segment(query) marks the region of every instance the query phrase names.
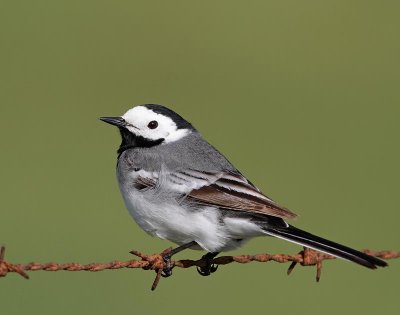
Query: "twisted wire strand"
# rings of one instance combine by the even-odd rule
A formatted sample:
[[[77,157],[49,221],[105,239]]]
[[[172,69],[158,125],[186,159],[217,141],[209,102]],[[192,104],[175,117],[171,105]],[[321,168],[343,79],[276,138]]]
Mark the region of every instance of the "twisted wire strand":
[[[69,263],[53,263],[55,262],[43,263],[32,262],[25,264],[13,264],[5,260],[5,248],[3,245],[0,250],[0,277],[5,277],[9,272],[13,272],[17,273],[26,279],[30,279],[25,271],[85,271],[96,272],[106,270],[113,270],[127,268],[141,268],[145,270],[154,270],[157,274],[152,286],[152,291],[156,288],[160,279],[162,271],[165,267],[165,263],[163,258],[171,249],[166,249],[161,253],[149,255],[134,250],[130,253],[141,258],[141,260],[136,260],[120,261],[116,260],[108,263],[97,263],[81,264],[73,262]],[[316,280],[320,281],[323,260],[329,260],[336,259],[336,257],[310,249],[304,248],[305,249],[296,255],[280,254],[264,254],[231,256],[221,256],[213,259],[213,265],[224,265],[232,263],[237,263],[244,264],[252,262],[266,262],[273,261],[279,263],[283,263],[292,262],[286,274],[290,274],[297,264],[304,266],[316,266]],[[205,267],[207,263],[205,259],[193,260],[184,259],[182,260],[171,261],[172,266],[180,268],[201,267]],[[363,250],[364,253],[383,259],[394,259],[400,257],[400,252],[387,250],[379,251]]]

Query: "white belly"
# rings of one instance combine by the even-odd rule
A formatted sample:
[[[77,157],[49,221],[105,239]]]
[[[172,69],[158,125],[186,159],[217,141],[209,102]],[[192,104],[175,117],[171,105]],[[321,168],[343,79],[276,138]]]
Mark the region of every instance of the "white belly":
[[[129,212],[140,227],[149,234],[160,238],[169,240],[180,245],[194,241],[198,243],[200,247],[209,252],[216,252],[234,249],[238,247],[246,240],[252,237],[264,234],[258,226],[246,219],[230,218],[222,218],[218,210],[208,207],[202,207],[190,208],[186,205],[179,204],[176,198],[167,193],[163,192],[156,188],[145,190],[138,190],[130,185],[125,184],[120,182],[120,189]]]

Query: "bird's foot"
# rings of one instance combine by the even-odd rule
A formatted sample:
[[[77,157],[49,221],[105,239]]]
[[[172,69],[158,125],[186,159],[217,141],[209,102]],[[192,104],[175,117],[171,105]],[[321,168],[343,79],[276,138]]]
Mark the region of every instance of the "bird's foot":
[[[218,265],[213,264],[213,260],[217,253],[207,253],[206,255],[202,256],[202,261],[203,259],[206,263],[206,265],[201,267],[197,267],[197,270],[200,275],[204,276],[208,276],[217,271],[218,267]]]
[[[164,262],[164,266],[162,271],[161,276],[165,278],[170,277],[172,274],[172,270],[174,266],[173,265],[171,262],[171,257],[170,253],[169,253],[162,255],[162,257]]]

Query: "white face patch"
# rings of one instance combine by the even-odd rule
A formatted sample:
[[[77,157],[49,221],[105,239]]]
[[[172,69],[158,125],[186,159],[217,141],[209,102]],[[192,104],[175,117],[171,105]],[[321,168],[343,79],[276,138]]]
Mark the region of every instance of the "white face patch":
[[[165,143],[176,141],[180,139],[189,134],[192,131],[188,129],[178,129],[174,121],[170,118],[161,114],[156,113],[149,109],[143,106],[137,106],[127,111],[122,117],[128,124],[127,129],[134,134],[145,138],[151,140],[165,139]],[[149,127],[149,123],[154,121],[157,122],[157,127],[153,129]]]

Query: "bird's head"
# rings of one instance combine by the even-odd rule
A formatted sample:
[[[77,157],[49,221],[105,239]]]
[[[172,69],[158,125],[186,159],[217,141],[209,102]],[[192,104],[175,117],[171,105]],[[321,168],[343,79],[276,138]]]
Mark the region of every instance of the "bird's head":
[[[151,147],[157,145],[173,142],[181,139],[195,130],[192,125],[175,112],[161,105],[153,104],[138,105],[129,110],[121,117],[101,117],[100,120],[118,127],[120,131],[122,139],[121,147],[127,148],[128,147]]]

